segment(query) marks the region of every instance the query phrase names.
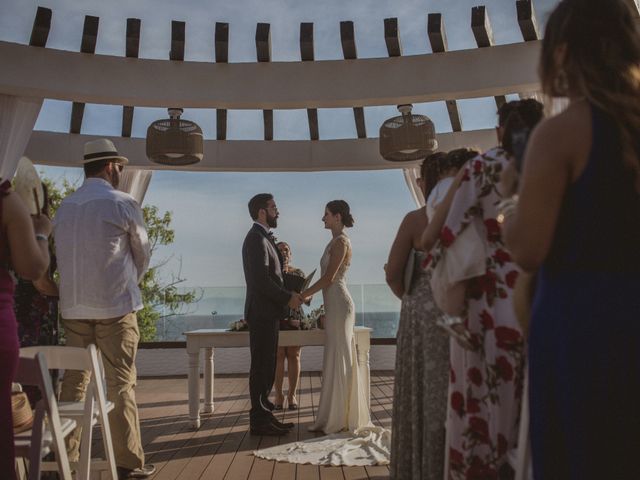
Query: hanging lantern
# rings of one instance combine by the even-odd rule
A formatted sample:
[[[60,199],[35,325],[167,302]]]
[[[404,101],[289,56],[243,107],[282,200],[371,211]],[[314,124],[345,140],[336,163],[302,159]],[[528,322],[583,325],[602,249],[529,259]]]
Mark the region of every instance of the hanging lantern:
[[[147,128],[146,149],[147,158],[156,163],[174,166],[183,166],[197,163],[203,159],[203,134],[201,128],[194,122],[179,118],[183,112],[183,108],[168,108],[169,118],[155,121]]]
[[[435,151],[438,145],[435,136],[435,128],[433,122],[427,117],[423,115],[411,115],[412,105],[399,105],[398,109],[402,115],[386,120],[380,128],[379,141],[379,148],[381,156],[387,160],[396,162],[413,161],[422,159]]]

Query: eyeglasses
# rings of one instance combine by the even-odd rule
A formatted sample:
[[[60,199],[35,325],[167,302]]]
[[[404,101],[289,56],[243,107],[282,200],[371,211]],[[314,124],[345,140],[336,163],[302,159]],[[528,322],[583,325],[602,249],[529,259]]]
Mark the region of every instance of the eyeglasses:
[[[118,171],[118,173],[122,173],[122,172],[124,169],[124,165],[119,163],[113,162],[112,162],[116,167]]]

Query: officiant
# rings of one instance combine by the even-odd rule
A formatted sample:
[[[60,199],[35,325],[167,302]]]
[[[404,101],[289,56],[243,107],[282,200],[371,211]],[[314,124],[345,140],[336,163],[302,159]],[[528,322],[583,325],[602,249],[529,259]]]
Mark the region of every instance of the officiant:
[[[287,405],[289,410],[296,410],[298,406],[296,396],[300,373],[300,364],[301,346],[279,346],[277,353],[277,360],[274,387],[275,391],[274,410],[282,410],[284,406],[283,381],[284,381],[285,359],[287,363],[288,384]],[[277,246],[281,254],[283,262],[283,274],[285,288],[291,291],[301,292],[305,279],[305,274],[301,270],[290,265],[291,255],[290,246],[285,242],[278,242]],[[301,329],[301,322],[304,316],[301,306],[295,309],[289,309],[289,314],[280,323],[280,330],[296,330]]]

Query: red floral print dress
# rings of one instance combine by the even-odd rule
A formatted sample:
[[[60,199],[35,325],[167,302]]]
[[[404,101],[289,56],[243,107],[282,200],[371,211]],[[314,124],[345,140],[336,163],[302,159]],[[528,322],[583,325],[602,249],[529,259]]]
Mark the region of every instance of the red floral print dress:
[[[464,229],[474,222],[486,235],[489,251],[485,276],[472,278],[467,284],[465,325],[471,335],[472,350],[468,350],[451,341],[451,363],[447,425],[449,436],[449,479],[482,480],[510,478],[510,468],[506,465],[506,453],[516,446],[523,378],[524,344],[522,333],[514,314],[512,304],[513,289],[518,273],[518,269],[505,249],[501,237],[501,228],[497,220],[497,205],[502,198],[496,188],[502,170],[508,161],[502,148],[495,148],[473,159],[466,165],[463,180],[456,194],[433,256],[433,266]]]

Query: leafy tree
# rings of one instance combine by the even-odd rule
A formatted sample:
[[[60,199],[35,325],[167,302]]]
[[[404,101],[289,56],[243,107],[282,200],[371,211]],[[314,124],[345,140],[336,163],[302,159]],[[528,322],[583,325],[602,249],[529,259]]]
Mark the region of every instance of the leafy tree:
[[[172,244],[175,238],[175,233],[171,226],[172,212],[164,212],[161,216],[156,205],[145,205],[142,210],[150,242],[152,265],[144,275],[140,285],[144,308],[136,313],[140,333],[141,341],[153,341],[156,336],[157,322],[164,318],[189,313],[189,306],[201,299],[202,293],[194,289],[180,292],[178,286],[186,280],[181,275],[181,265],[176,273],[170,273],[168,281],[161,275],[163,268],[167,266],[172,257],[163,259],[154,264],[154,258],[157,253],[158,247]],[[59,187],[52,179],[44,177],[41,173],[44,182],[47,187],[50,205],[50,215],[53,217],[63,199],[76,190],[77,185],[63,178]]]

